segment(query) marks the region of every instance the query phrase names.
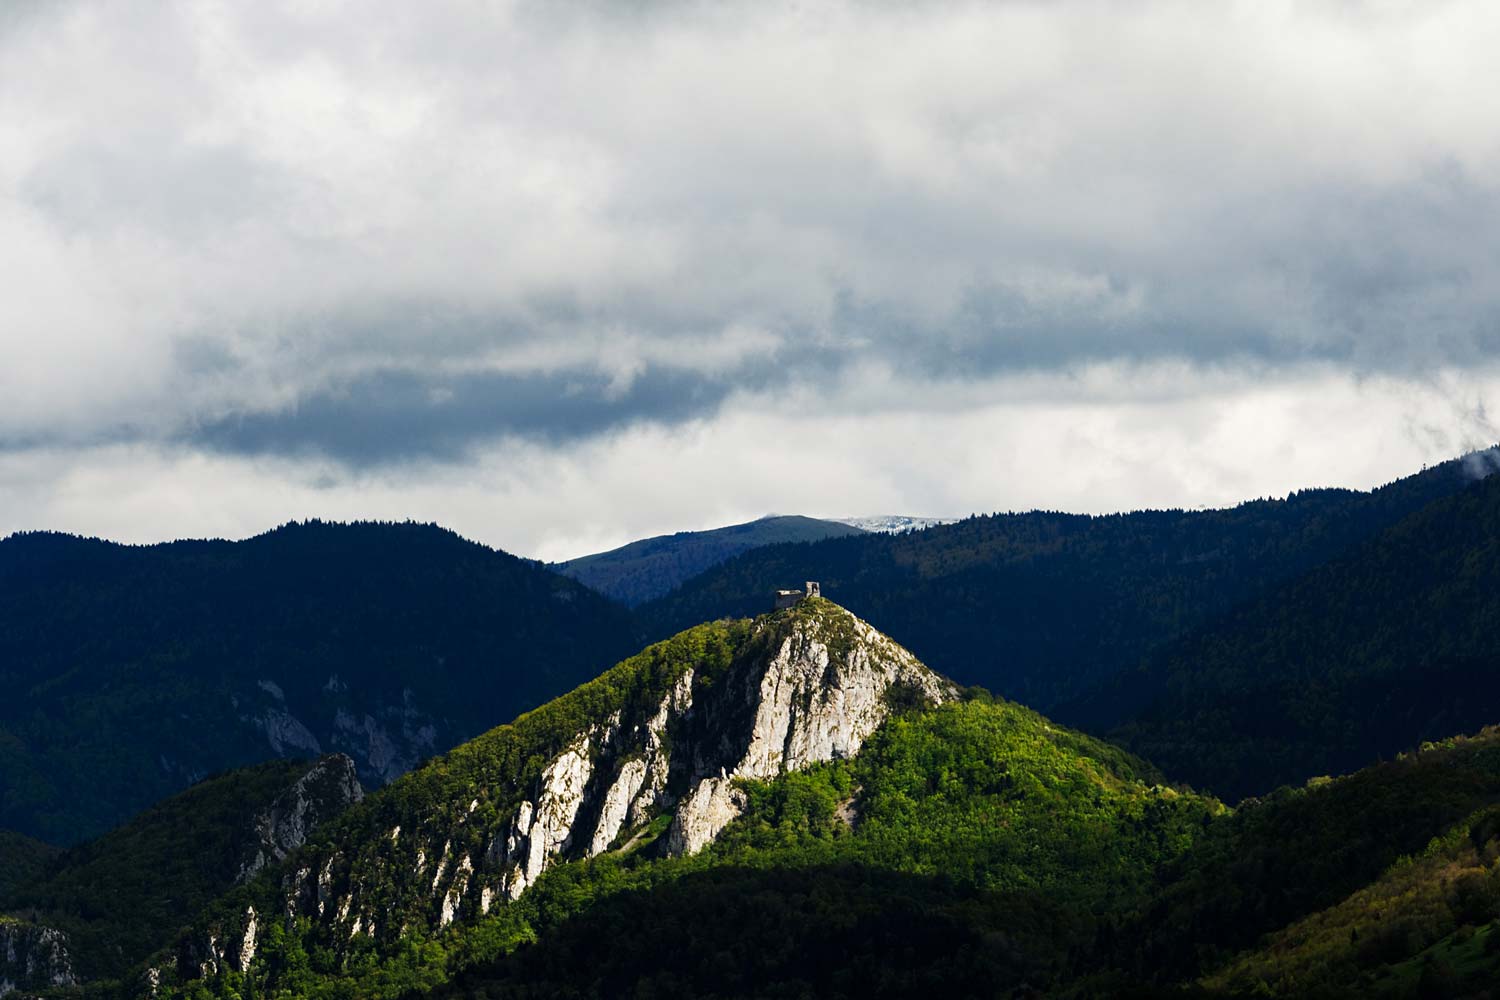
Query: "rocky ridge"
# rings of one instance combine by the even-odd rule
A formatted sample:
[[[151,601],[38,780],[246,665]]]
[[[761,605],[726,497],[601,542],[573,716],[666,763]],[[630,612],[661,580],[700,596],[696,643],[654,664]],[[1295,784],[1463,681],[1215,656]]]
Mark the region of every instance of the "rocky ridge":
[[[362,935],[389,949],[411,930],[436,931],[451,923],[474,920],[521,896],[551,865],[635,846],[672,817],[667,832],[642,849],[668,854],[694,853],[710,842],[745,806],[738,779],[768,779],[815,763],[853,756],[899,701],[941,702],[956,697],[956,689],[889,638],[833,603],[814,597],[792,609],[749,621],[712,623],[658,644],[576,691],[433,762],[373,797],[328,834],[291,858],[275,892],[202,930],[156,975],[189,978],[251,969],[261,935],[272,922],[305,919],[338,951]]]

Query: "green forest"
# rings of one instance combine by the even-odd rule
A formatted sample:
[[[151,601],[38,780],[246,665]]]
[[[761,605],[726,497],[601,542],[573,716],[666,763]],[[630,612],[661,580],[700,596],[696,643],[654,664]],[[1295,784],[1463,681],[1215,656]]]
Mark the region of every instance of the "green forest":
[[[0,835],[0,936],[25,953],[56,928],[82,985],[41,988],[40,996],[117,998],[826,997],[938,995],[1030,997],[1482,997],[1500,974],[1500,732],[1493,727],[1500,623],[1500,477],[1475,481],[1444,465],[1372,493],[1312,491],[1226,510],[1081,517],[1040,513],[975,518],[926,531],[761,546],[731,558],[634,612],[552,572],[423,525],[292,525],[252,541],[135,548],[47,534],[0,542],[0,672],[24,695],[0,714],[0,801],[15,832]],[[265,718],[324,718],[319,749],[343,749],[337,719],[384,706],[391,728],[433,726],[430,755],[353,806],[330,806],[287,859],[246,875],[258,823],[310,766],[307,746],[265,764]],[[759,722],[763,699],[792,719],[828,711],[835,730],[879,711],[858,749],[764,777],[724,776],[715,755]],[[531,847],[521,817],[559,809],[538,796],[570,758],[582,799],[550,842],[557,858],[508,900],[499,881]],[[607,847],[581,850],[615,773],[662,760],[660,804],[623,822]],[[734,817],[694,854],[672,847],[690,792],[712,772],[724,778]],[[958,682],[894,683],[872,704],[850,670],[893,671],[908,653],[874,631],[886,618],[893,637]],[[769,587],[819,578],[828,597],[749,619],[734,610],[765,611]],[[807,687],[787,701],[752,678],[807,656]],[[664,623],[697,607],[703,620],[600,670]],[[222,763],[209,778],[164,767],[170,759]],[[444,751],[439,733],[476,735]]]

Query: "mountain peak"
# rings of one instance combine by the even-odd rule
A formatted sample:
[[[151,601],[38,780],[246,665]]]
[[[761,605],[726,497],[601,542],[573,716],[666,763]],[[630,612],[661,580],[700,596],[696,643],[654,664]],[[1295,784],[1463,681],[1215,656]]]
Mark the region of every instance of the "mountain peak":
[[[735,778],[766,779],[819,762],[851,757],[901,700],[944,701],[956,696],[956,689],[893,641],[834,602],[818,596],[806,596],[792,606],[754,620],[751,655],[732,671],[720,691],[703,702],[708,731],[721,727],[717,758],[700,759],[696,780],[677,808],[667,842],[672,853],[693,853],[712,840],[743,808],[744,799],[734,786]],[[739,705],[749,706],[750,713],[736,712]],[[711,772],[716,759],[720,768],[717,777]]]
[[[694,853],[710,842],[747,804],[739,780],[766,780],[822,762],[851,757],[891,713],[901,706],[952,700],[958,690],[892,640],[832,601],[812,596],[783,611],[701,625],[650,647],[576,690],[485,734],[395,782],[346,814],[320,842],[296,856],[280,885],[238,916],[228,917],[201,937],[195,973],[247,968],[257,949],[255,912],[279,911],[319,923],[333,940],[348,942],[361,934],[388,945],[416,925],[436,931],[450,923],[477,919],[520,897],[552,864],[610,853],[656,856]]]

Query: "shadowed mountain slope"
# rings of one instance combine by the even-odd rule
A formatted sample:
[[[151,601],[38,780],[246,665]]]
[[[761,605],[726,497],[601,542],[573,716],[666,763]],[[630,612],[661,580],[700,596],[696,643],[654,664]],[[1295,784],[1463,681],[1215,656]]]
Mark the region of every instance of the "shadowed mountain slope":
[[[212,772],[278,756],[312,756],[337,749],[353,757],[366,784],[378,786],[428,756],[588,679],[636,645],[627,610],[539,566],[423,524],[293,524],[242,542],[199,541],[133,547],[51,533],[15,535],[0,541],[0,775],[0,825],[67,845],[101,832],[140,809]]]
[[[1500,477],[1492,477],[1426,507],[1331,562],[1237,609],[1226,618],[1177,644],[1143,667],[1124,673],[1087,700],[1059,711],[1063,719],[1100,731],[1116,727],[1113,735],[1178,778],[1233,799],[1318,775],[1342,773],[1452,732],[1472,731],[1500,719]]]
[[[1329,560],[1429,503],[1465,489],[1489,465],[1457,459],[1368,493],[1317,489],[1214,511],[1148,511],[1099,517],[1041,512],[984,516],[901,536],[871,535],[752,550],[698,576],[677,591],[639,609],[649,635],[665,635],[696,621],[762,611],[770,589],[819,579],[824,591],[912,649],[924,661],[962,683],[978,684],[1044,711],[1083,693],[1120,670],[1137,666],[1145,655],[1223,615],[1240,603]]]

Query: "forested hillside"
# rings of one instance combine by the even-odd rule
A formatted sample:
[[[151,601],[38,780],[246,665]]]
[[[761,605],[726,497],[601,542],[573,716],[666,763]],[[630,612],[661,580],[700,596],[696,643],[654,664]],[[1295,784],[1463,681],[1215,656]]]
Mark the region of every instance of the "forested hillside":
[[[18,534],[0,541],[0,743],[0,826],[66,845],[102,832],[142,808],[214,771],[280,756],[309,756],[338,749],[354,758],[366,783],[377,786],[427,757],[590,678],[636,645],[627,610],[540,566],[420,524],[310,524],[292,524],[244,542],[196,541],[134,547],[55,534]]]
[[[772,544],[815,541],[829,538],[863,534],[862,529],[842,523],[801,516],[773,516],[712,530],[679,532],[637,541],[613,550],[553,564],[553,568],[632,608],[672,591],[687,580],[743,552]]]
[[[1062,717],[1119,739],[1177,777],[1233,800],[1321,774],[1338,774],[1446,734],[1475,730],[1500,718],[1500,477],[1492,477],[1423,509],[1329,563],[1236,610],[1228,618],[1177,644],[1138,670],[1128,671],[1085,702],[1063,710]]]
[[[1075,695],[1271,587],[1321,564],[1431,502],[1464,489],[1474,481],[1475,465],[1457,459],[1371,492],[1308,489],[1281,500],[1262,500],[1214,511],[1147,511],[1098,517],[1041,512],[984,516],[903,536],[869,535],[801,545],[770,546],[746,553],[690,581],[677,591],[640,609],[648,634],[663,635],[700,620],[760,612],[773,588],[819,579],[825,593],[908,646],[924,661],[963,683],[979,684],[1043,711]]]
[[[0,907],[11,891],[39,874],[47,862],[59,852],[58,848],[26,836],[9,831],[0,831]]]
[[[118,976],[169,942],[179,927],[213,899],[296,849],[309,834],[362,797],[349,758],[332,755],[319,761],[274,761],[215,776],[153,806],[106,835],[63,852],[55,852],[0,893],[0,913],[17,914],[27,922],[54,930],[71,974],[85,981]],[[25,954],[9,958],[10,968],[0,968],[0,978],[23,982],[15,967],[25,967]]]
[[[767,975],[778,990],[843,986],[893,994],[925,982],[957,988],[1061,981],[1099,942],[1099,911],[1145,904],[1161,866],[1186,852],[1224,809],[1217,801],[1163,787],[1152,768],[1114,748],[975,690],[962,699],[903,652],[828,602],[814,600],[753,622],[712,622],[648,649],[571,694],[463,746],[387,787],[329,827],[281,871],[228,897],[156,966],[175,995],[414,996],[462,975],[464,985],[506,978],[525,996],[566,995],[580,974],[583,995],[631,995],[636,986],[712,996],[715,975],[730,996]],[[652,774],[663,754],[665,783],[638,815],[610,805],[637,761]],[[709,794],[723,811],[702,845],[687,839]],[[821,942],[847,949],[804,968],[798,956]],[[944,956],[942,971],[912,963],[913,951]],[[818,746],[821,733],[842,741],[873,725],[866,740]],[[645,967],[697,941],[704,944],[657,968]],[[294,921],[261,922],[266,913],[291,913]],[[955,946],[970,949],[957,966],[947,961]],[[635,922],[637,932],[601,938]]]
[[[1061,811],[1043,829],[1013,821],[1052,806],[1037,785],[1015,791],[1006,810],[977,792],[988,769],[1061,777],[1071,765],[1039,760],[1013,707],[979,702],[895,721],[850,772],[860,786],[883,787],[894,759],[950,777],[945,788],[913,793],[896,837],[838,824],[839,768],[781,782],[761,793],[757,808],[681,874],[661,865],[638,874],[561,869],[542,884],[531,911],[538,942],[463,970],[450,985],[409,996],[536,998],[556,996],[914,996],[1181,996],[1478,997],[1500,969],[1500,949],[1488,944],[1500,930],[1500,885],[1492,869],[1500,828],[1492,817],[1500,799],[1500,733],[1448,740],[1396,761],[1232,811],[1200,808],[1204,800],[1186,796],[1174,803],[1186,825],[1160,825],[1162,817]],[[928,845],[953,857],[955,875],[930,876],[914,861]],[[989,813],[999,821],[953,840],[950,817]],[[1118,837],[1115,863],[1098,869],[1091,842],[1107,845]],[[1448,992],[1415,991],[1433,961]],[[1004,869],[1005,859],[1040,863],[1034,881]],[[1083,855],[1069,856],[1045,837],[1080,837]],[[882,838],[887,849],[875,857],[860,849],[865,835]],[[1088,784],[1066,784],[1066,802],[1088,797]],[[1141,881],[1120,892],[1119,873],[1134,869]],[[602,897],[595,884],[608,876],[620,884]],[[1047,863],[1054,858],[1068,866],[1062,878]],[[992,725],[1000,740],[974,739]],[[933,760],[932,735],[946,748]],[[1141,850],[1143,835],[1163,853]]]
[[[1454,980],[1500,969],[1500,957],[1468,943],[1491,939],[1500,904],[1479,881],[1450,886],[1447,873],[1478,872],[1497,832],[1474,817],[1500,803],[1500,730],[1445,741],[1394,761],[1228,810],[1215,800],[1165,786],[1149,764],[978,690],[940,705],[904,698],[854,756],[815,763],[765,779],[738,779],[738,815],[695,854],[668,850],[667,823],[649,821],[599,853],[560,858],[513,900],[435,909],[464,878],[471,887],[504,873],[490,861],[463,862],[486,850],[493,806],[507,797],[501,776],[518,763],[545,779],[548,757],[591,718],[627,719],[638,681],[659,692],[684,670],[702,671],[709,692],[726,681],[763,626],[722,623],[692,631],[627,663],[596,683],[379,792],[273,880],[229,898],[174,953],[204,957],[200,940],[219,940],[226,954],[175,986],[172,995],[326,997],[907,996],[919,990],[959,996],[1237,996],[1292,989],[1307,959],[1261,946],[1262,935],[1278,932],[1304,942],[1299,921],[1357,927],[1381,943],[1355,953],[1335,994],[1407,996],[1399,970],[1430,948],[1457,950],[1465,962]],[[291,906],[298,919],[264,932],[250,962],[235,961],[248,910]],[[1399,933],[1359,907],[1362,892],[1411,910]],[[343,859],[390,868],[388,887],[366,886]],[[356,916],[369,898],[382,900],[379,931]],[[1406,858],[1451,849],[1445,861],[1421,861],[1405,876]],[[428,816],[411,842],[401,816]],[[1463,850],[1457,824],[1477,845]]]

